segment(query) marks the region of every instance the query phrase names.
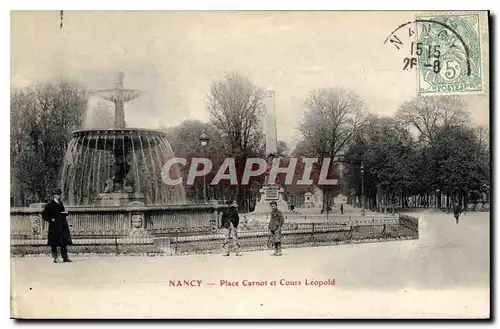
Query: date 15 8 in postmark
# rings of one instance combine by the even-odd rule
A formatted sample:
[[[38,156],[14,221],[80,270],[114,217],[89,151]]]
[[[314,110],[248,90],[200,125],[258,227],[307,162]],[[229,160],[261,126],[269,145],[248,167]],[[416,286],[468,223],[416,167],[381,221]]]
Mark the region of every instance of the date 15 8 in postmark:
[[[451,14],[417,16],[416,20],[402,24],[391,33],[384,43],[392,46],[399,50],[408,49],[407,55],[403,59],[402,67],[404,71],[416,70],[418,91],[421,94],[443,94],[458,93],[481,92],[483,88],[483,79],[479,23],[479,16],[475,14],[457,15]],[[407,35],[408,41],[404,40],[403,35]]]

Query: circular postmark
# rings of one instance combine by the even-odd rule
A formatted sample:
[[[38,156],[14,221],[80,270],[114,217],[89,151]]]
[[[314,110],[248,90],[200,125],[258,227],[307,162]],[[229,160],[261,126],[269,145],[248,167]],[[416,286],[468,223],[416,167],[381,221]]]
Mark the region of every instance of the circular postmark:
[[[475,92],[482,91],[481,52],[479,29],[479,16],[475,14],[457,15],[451,14],[443,15],[420,16],[415,20],[400,25],[385,39],[384,44],[392,45],[399,50],[403,48],[405,42],[408,42],[409,55],[403,59],[403,70],[407,71],[413,69],[417,70],[417,85],[419,94],[431,94]],[[406,31],[410,41],[404,41],[403,36]]]

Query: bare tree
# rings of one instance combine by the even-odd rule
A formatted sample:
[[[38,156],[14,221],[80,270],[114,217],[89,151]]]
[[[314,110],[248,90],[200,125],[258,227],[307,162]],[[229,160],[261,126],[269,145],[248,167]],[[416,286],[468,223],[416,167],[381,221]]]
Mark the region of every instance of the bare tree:
[[[402,104],[396,115],[396,119],[409,127],[414,128],[418,131],[421,140],[432,144],[440,126],[445,125],[461,125],[466,123],[470,120],[470,116],[466,109],[466,105],[461,97],[453,96],[419,96]]]
[[[262,148],[263,135],[262,130],[261,119],[263,112],[262,91],[247,78],[238,74],[233,72],[225,75],[222,79],[214,81],[211,85],[208,97],[207,106],[210,116],[212,124],[217,128],[230,147],[237,163],[237,166],[244,166],[244,160]],[[237,193],[240,206],[243,209],[247,208],[243,204],[247,199],[240,185]]]
[[[365,110],[365,105],[355,93],[339,88],[330,88],[313,90],[307,98],[305,103],[306,109],[303,117],[299,123],[298,128],[302,135],[303,143],[307,144],[318,158],[320,166],[325,158],[330,158],[332,167],[335,160],[343,153],[347,146],[349,141],[353,135],[363,123]],[[324,185],[324,203],[328,208],[328,187]]]
[[[313,90],[306,101],[306,107],[304,115],[298,126],[298,130],[302,133],[302,136],[314,150],[317,156],[321,158],[330,157],[333,161],[345,148],[347,143],[354,133],[363,122],[365,105],[356,94],[339,88]]]
[[[250,82],[247,78],[235,73],[229,73],[222,79],[213,82],[209,93],[207,105],[213,125],[225,135],[233,150],[244,153],[253,148],[258,147],[262,140],[262,129],[260,119],[263,113],[262,98],[262,91]]]

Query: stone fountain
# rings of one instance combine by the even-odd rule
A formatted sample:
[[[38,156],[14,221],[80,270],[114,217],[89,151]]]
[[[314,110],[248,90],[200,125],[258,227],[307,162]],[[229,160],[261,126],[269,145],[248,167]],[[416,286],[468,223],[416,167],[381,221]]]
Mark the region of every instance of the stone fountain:
[[[61,183],[64,198],[69,205],[91,205],[103,207],[145,204],[149,205],[162,204],[179,204],[186,200],[183,186],[169,186],[163,183],[161,176],[162,167],[165,162],[174,156],[171,148],[163,132],[147,129],[126,127],[125,114],[124,108],[126,103],[131,102],[145,93],[139,90],[125,89],[123,85],[124,74],[120,71],[115,88],[94,91],[91,95],[99,97],[114,104],[114,126],[107,129],[89,129],[75,131],[66,153],[62,172]],[[179,171],[174,168],[170,175],[174,176],[179,175]]]
[[[114,104],[115,116],[111,127],[79,130],[75,131],[66,151],[62,168],[60,185],[64,202],[68,211],[74,247],[83,248],[83,251],[104,252],[155,252],[169,253],[170,241],[183,235],[204,234],[217,231],[220,221],[221,212],[228,206],[209,202],[202,204],[187,203],[183,184],[171,186],[164,183],[162,177],[164,164],[175,156],[164,132],[148,129],[127,127],[125,116],[125,104],[144,94],[145,92],[123,88],[124,75],[120,73],[114,88],[94,91],[91,95]],[[35,246],[46,248],[46,240],[48,225],[41,217],[44,203],[30,205],[29,209],[21,208],[11,208],[11,235],[20,238],[20,248],[33,247],[30,243],[35,240]],[[173,179],[181,177],[180,169],[174,166],[170,168],[169,176]]]

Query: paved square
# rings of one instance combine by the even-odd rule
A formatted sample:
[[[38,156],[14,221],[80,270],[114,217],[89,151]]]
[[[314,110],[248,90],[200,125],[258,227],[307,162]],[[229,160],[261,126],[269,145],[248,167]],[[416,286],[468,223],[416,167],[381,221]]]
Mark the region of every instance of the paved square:
[[[257,318],[280,317],[292,318],[315,317],[474,317],[487,317],[489,313],[490,250],[489,245],[489,213],[470,213],[463,216],[457,226],[452,215],[423,213],[420,218],[420,240],[309,248],[285,249],[283,257],[271,257],[268,251],[246,253],[241,257],[214,255],[137,257],[75,257],[72,264],[53,264],[48,257],[12,258],[12,308],[22,317],[62,317],[189,318],[223,318],[246,317]],[[277,281],[277,286],[241,286],[244,279],[251,281]],[[304,286],[305,281],[335,279],[335,286]],[[172,286],[171,280],[201,280],[201,286]],[[239,281],[239,287],[220,287],[220,280]],[[291,282],[300,281],[301,285],[280,286],[281,279]]]

